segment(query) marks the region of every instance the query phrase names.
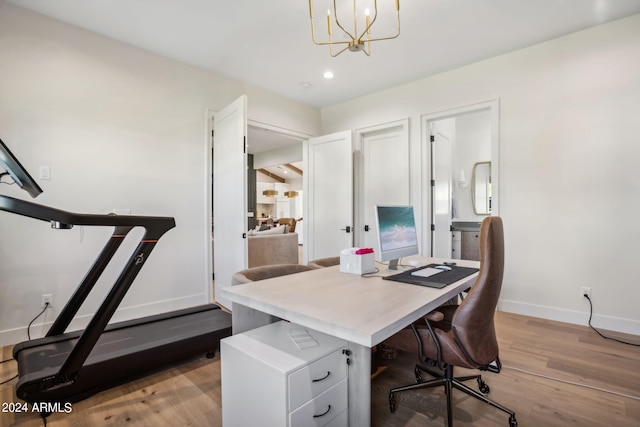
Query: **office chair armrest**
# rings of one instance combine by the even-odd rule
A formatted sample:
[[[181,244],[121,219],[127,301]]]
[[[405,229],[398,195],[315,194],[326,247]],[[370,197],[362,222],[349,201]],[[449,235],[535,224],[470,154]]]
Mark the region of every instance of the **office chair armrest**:
[[[425,318],[430,322],[439,322],[443,321],[445,316],[442,312],[435,310],[426,315]]]
[[[435,344],[437,353],[437,358],[436,362],[439,369],[444,371],[447,365],[442,362],[442,352],[441,348],[440,343],[429,321],[428,316],[433,313],[438,313],[441,315],[434,318],[444,318],[443,314],[436,311],[425,316],[424,320],[428,328],[430,334]],[[418,347],[419,359],[423,362],[425,359],[422,350],[423,346],[422,339],[416,328],[415,324],[411,324],[410,326],[418,342]]]

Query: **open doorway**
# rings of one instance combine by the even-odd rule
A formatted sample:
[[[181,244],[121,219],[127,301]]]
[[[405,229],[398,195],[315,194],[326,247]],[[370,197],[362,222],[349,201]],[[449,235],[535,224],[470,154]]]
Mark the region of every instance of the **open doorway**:
[[[245,223],[243,233],[247,234],[250,228],[254,228],[262,214],[268,212],[266,209],[258,210],[257,203],[257,179],[260,169],[269,170],[284,165],[299,166],[301,174],[302,162],[302,141],[308,139],[308,135],[287,129],[250,120],[246,121],[246,140],[244,144],[246,159],[245,166],[240,168],[244,175],[235,180],[242,185],[242,189],[232,193],[237,195],[241,192],[246,200],[232,203],[244,206],[242,211],[235,210],[237,216],[242,216]],[[213,214],[216,210],[216,199],[220,204],[231,205],[231,200],[227,197],[216,197],[214,161],[216,154],[214,150],[216,136],[213,131],[217,111],[207,110],[207,151],[206,162],[208,195],[211,199],[207,203],[207,217],[211,222],[208,227],[215,222]],[[229,286],[228,273],[224,275],[224,283],[217,283],[222,279],[216,270],[216,264],[226,266],[214,249],[215,244],[218,248],[226,247],[225,242],[215,241],[220,235],[213,227],[211,238],[207,240],[206,251],[211,275],[216,281],[215,286]],[[300,201],[300,206],[295,213],[302,217],[302,205]],[[297,187],[290,182],[291,191],[295,191]],[[241,267],[234,267],[233,271],[240,271]],[[280,208],[284,209],[284,203],[280,202]],[[303,196],[300,191],[299,197]],[[245,269],[247,264],[245,260]]]
[[[423,241],[430,241],[431,256],[442,258],[465,259],[478,259],[479,254],[474,249],[481,221],[486,215],[497,215],[499,203],[498,101],[494,100],[478,104],[423,116],[422,123],[427,155],[423,159],[423,170],[431,170],[429,182],[425,186],[430,188],[430,207],[424,210],[426,217],[423,222],[432,224]]]
[[[289,220],[291,230],[301,234],[302,224],[296,224],[303,220],[303,183],[304,169],[302,161],[302,137],[250,124],[248,128],[248,148],[250,177],[248,181],[249,213],[249,228],[258,229],[280,224],[282,218]],[[300,235],[299,244],[303,244]]]

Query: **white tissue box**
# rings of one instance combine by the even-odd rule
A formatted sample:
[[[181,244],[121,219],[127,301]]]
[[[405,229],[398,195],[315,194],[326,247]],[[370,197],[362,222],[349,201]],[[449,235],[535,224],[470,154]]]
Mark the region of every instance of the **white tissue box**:
[[[341,251],[340,256],[340,272],[356,274],[360,275],[375,272],[375,260],[373,251],[366,253],[355,253],[362,248],[349,248]]]

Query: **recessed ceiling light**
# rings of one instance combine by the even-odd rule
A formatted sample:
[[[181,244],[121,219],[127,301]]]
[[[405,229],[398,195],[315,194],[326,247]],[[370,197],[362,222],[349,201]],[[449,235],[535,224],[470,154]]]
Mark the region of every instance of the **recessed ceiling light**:
[[[333,72],[329,71],[326,71],[323,75],[324,78],[327,79],[332,79],[334,76]]]

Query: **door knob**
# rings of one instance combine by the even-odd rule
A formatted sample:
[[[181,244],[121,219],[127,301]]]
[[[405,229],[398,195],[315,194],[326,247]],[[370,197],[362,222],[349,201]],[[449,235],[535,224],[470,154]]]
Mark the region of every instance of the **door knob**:
[[[347,227],[340,230],[345,231],[347,232],[345,233],[350,233],[351,231],[351,227],[349,226],[345,226]]]

